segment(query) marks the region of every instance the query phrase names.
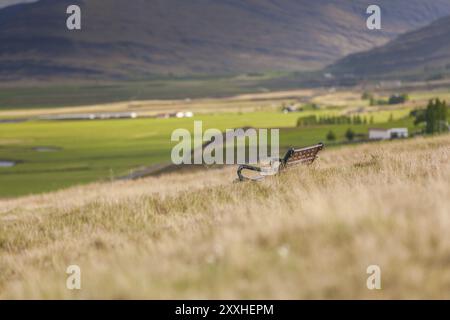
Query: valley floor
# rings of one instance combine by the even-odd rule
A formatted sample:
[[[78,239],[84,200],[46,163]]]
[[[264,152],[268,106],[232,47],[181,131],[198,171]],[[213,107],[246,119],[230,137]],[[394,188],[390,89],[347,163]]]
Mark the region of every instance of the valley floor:
[[[218,169],[201,172],[171,174],[140,180],[92,184],[46,194],[0,201],[0,298],[152,298],[244,298],[263,299],[367,298],[371,299],[400,298],[450,298],[450,136],[352,146],[325,151],[313,166],[299,168],[261,183],[233,183],[235,168]],[[70,291],[66,287],[68,265],[78,265],[81,269],[81,290]],[[366,268],[377,264],[381,269],[381,290],[368,290]]]

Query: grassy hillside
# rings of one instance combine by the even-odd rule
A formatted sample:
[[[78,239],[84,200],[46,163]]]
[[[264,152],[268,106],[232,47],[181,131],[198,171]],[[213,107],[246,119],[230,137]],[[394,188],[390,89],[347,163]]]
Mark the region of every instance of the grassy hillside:
[[[91,185],[43,195],[0,201],[0,298],[318,298],[450,298],[449,287],[450,224],[448,214],[450,210],[449,167],[450,135],[432,138],[365,145],[325,151],[313,167],[301,167],[281,176],[258,183],[232,184],[235,172],[232,168],[193,173],[174,174],[132,182],[117,182]],[[82,272],[82,288],[79,292],[66,290],[66,267],[73,264],[80,265]],[[382,273],[382,290],[369,291],[366,287],[366,268],[372,264],[380,265]]]
[[[231,0],[201,0],[188,3],[183,0],[150,1],[100,0],[81,1],[73,0],[41,0],[36,3],[10,7],[0,10],[0,76],[2,80],[26,82],[32,79],[62,81],[98,78],[112,80],[148,77],[157,74],[222,74],[250,72],[308,70],[320,68],[350,53],[366,50],[382,44],[400,34],[427,24],[436,19],[450,13],[450,3],[446,0],[434,0],[430,3],[419,0],[385,0],[376,2],[383,8],[383,30],[378,32],[369,31],[365,26],[366,10],[372,2],[368,0],[334,1],[285,0],[281,2],[266,0],[251,1]],[[66,7],[71,4],[80,4],[82,11],[82,31],[70,32],[66,29]]]

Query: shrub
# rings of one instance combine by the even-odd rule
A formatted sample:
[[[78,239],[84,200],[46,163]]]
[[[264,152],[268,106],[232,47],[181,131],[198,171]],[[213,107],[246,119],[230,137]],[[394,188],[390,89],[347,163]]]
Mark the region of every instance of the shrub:
[[[346,137],[348,141],[353,141],[355,137],[355,135],[354,131],[350,128],[346,131],[345,136]]]
[[[334,132],[330,130],[326,136],[326,139],[329,141],[334,141],[336,140],[336,136]]]
[[[397,94],[395,95],[391,95],[388,101],[388,103],[392,105],[395,104],[399,104],[404,103],[409,100],[409,96],[407,94],[403,94],[399,95]]]

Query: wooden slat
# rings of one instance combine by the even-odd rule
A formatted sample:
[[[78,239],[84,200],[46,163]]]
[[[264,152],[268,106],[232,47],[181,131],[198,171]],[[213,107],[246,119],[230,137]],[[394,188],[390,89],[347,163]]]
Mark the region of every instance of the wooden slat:
[[[305,148],[298,149],[294,149],[292,154],[287,160],[285,165],[287,166],[291,166],[299,164],[309,164],[313,163],[316,158],[319,151],[322,150],[323,146],[322,144],[314,146]]]

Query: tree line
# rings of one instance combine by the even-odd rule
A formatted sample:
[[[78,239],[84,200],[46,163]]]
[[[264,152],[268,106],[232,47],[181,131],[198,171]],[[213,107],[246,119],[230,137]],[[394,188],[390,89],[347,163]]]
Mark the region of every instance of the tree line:
[[[318,117],[315,115],[310,115],[312,116],[300,117],[297,121],[297,127],[307,126],[322,125],[350,124],[356,125],[367,124],[374,124],[374,117],[372,116],[368,119],[366,116],[362,117],[360,115],[350,116],[343,115],[337,116],[322,116]]]
[[[416,126],[425,123],[425,128],[424,130],[426,134],[432,134],[446,132],[450,130],[448,122],[449,113],[447,104],[445,100],[441,100],[438,98],[430,100],[428,104],[426,109],[418,109],[411,112],[411,115],[415,117],[414,123]]]
[[[376,98],[372,93],[368,92],[364,92],[361,97],[362,100],[369,100],[369,105],[371,106],[384,105],[390,105],[401,104],[407,102],[409,99],[409,95],[405,93],[401,94],[395,94],[391,95],[388,99]]]

